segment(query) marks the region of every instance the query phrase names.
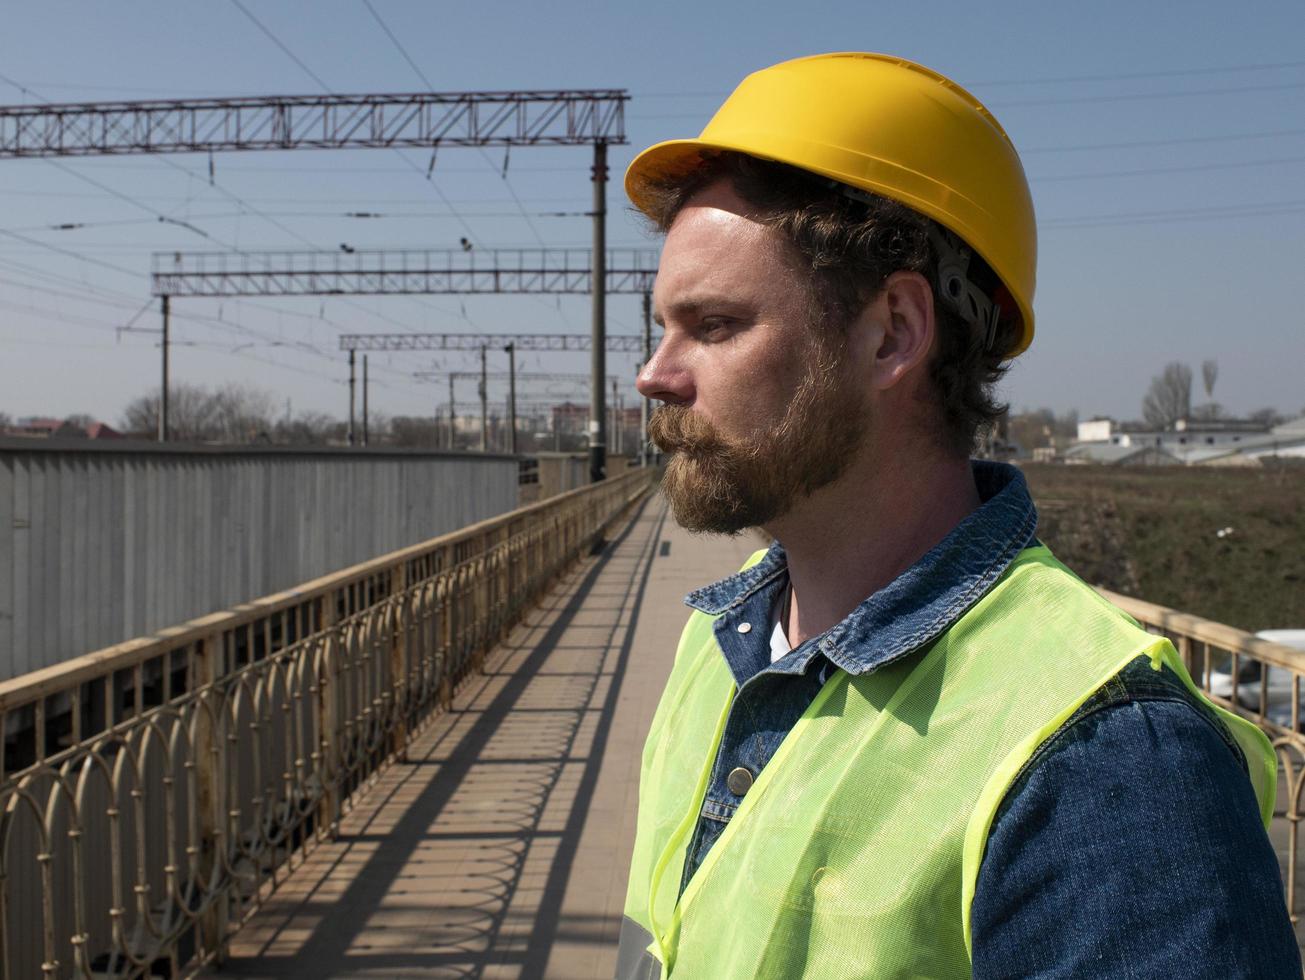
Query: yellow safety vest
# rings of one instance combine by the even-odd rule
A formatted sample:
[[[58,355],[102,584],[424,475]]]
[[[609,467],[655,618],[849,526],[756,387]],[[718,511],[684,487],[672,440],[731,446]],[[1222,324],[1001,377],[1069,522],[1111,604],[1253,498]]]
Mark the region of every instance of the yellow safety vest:
[[[1201,698],[1169,641],[1146,631],[1087,587],[1041,546],[1024,550],[994,587],[930,647],[863,676],[836,672],[793,728],[748,791],[728,825],[677,898],[687,849],[700,812],[735,688],[712,631],[713,617],[695,612],[687,624],[643,753],[637,834],[627,895],[618,978],[671,976],[677,980],[970,977],[970,907],[991,821],[1009,786],[1036,749],[1098,689],[1138,656],[1147,655],[1157,671],[1166,664]],[[1245,752],[1266,827],[1276,789],[1276,760],[1267,737],[1255,726],[1213,705]]]

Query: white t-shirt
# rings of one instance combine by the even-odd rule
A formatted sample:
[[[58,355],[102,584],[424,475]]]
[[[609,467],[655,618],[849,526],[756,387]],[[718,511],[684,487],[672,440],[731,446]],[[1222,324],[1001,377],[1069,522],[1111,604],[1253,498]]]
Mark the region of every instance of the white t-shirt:
[[[775,607],[772,616],[772,628],[770,638],[770,655],[771,663],[775,663],[789,653],[792,649],[785,632],[785,625],[782,621],[782,615],[788,604],[788,590],[789,586]]]

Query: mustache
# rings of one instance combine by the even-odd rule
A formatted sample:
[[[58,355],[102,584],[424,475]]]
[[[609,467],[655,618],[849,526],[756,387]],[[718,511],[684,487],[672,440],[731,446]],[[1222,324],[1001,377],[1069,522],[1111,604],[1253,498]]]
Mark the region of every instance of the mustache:
[[[684,406],[663,405],[655,409],[648,422],[648,436],[664,453],[706,454],[719,452],[728,446],[712,424],[698,416]]]

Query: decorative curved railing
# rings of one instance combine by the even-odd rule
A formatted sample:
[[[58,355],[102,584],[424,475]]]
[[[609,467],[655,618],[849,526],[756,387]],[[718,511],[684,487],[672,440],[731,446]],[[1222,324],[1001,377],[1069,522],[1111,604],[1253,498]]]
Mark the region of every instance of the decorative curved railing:
[[[1277,800],[1270,833],[1281,862],[1288,908],[1299,941],[1305,940],[1298,904],[1300,844],[1298,834],[1305,811],[1302,807],[1302,790],[1305,785],[1305,702],[1301,701],[1305,688],[1305,652],[1265,639],[1239,629],[1106,590],[1098,591],[1125,611],[1150,631],[1171,638],[1194,680],[1212,700],[1257,724],[1270,738],[1280,761]]]
[[[0,976],[5,979],[177,976],[220,955],[232,931],[252,913],[316,842],[333,834],[352,797],[395,757],[532,602],[651,486],[652,470],[643,470],[559,496],[273,595],[0,684]]]

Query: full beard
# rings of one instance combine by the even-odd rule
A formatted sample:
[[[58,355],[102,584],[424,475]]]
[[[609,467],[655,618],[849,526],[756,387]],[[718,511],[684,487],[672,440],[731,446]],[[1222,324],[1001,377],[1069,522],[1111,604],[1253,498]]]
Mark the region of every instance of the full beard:
[[[678,523],[692,532],[736,534],[750,527],[763,526],[789,512],[796,503],[843,476],[864,436],[868,419],[863,399],[842,379],[836,350],[820,350],[812,360],[811,369],[799,384],[779,423],[744,439],[728,440],[717,428],[684,406],[664,405],[656,409],[648,425],[649,438],[663,450],[672,454],[661,485]]]

